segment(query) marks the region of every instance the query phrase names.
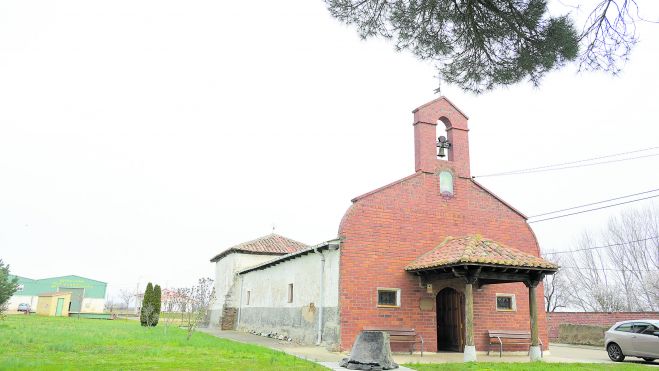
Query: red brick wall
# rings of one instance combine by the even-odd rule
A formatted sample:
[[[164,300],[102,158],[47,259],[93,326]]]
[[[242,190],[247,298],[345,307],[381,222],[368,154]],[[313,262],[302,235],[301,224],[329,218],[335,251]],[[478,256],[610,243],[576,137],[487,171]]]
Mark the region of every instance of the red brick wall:
[[[552,341],[559,338],[559,328],[560,324],[573,324],[588,325],[611,326],[616,322],[628,320],[649,319],[659,319],[659,312],[554,312],[547,314],[547,321],[549,336]]]
[[[433,298],[446,282],[433,282],[433,294],[426,293],[426,289],[420,286],[418,277],[404,271],[404,267],[420,255],[439,245],[445,237],[478,234],[523,251],[538,255],[539,249],[536,238],[523,217],[480,187],[469,178],[468,165],[457,161],[436,161],[434,172],[420,172],[353,200],[340,225],[339,234],[342,238],[340,269],[340,333],[342,349],[349,349],[358,333],[366,326],[388,325],[415,328],[424,337],[427,351],[435,351],[437,340],[435,311],[419,311],[419,301],[423,298]],[[475,343],[477,350],[487,350],[487,329],[529,329],[528,289],[522,283],[485,286],[482,291],[474,291],[474,312]],[[448,121],[463,120],[462,137],[454,135],[453,140],[461,138],[465,141],[454,142],[453,146],[460,149],[460,158],[468,161],[466,119],[446,101],[435,101],[431,107],[436,112],[450,112]],[[377,287],[401,288],[401,308],[377,308]],[[440,195],[438,170],[447,169],[454,173],[454,197],[446,198]],[[496,312],[495,293],[511,293],[516,295],[517,310],[513,312]],[[543,310],[543,287],[537,289],[540,334],[544,345],[548,344],[545,314]],[[416,141],[434,141],[434,131],[423,131],[425,137],[419,138],[420,131],[416,129]],[[463,290],[463,283],[453,283],[458,289]],[[427,161],[424,157],[420,162],[427,166]],[[415,117],[422,115],[415,112]]]

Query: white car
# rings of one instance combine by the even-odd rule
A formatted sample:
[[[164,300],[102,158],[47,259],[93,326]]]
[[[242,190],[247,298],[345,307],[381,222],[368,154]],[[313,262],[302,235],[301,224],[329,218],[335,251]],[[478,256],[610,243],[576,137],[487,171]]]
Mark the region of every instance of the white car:
[[[659,320],[633,320],[619,322],[613,325],[609,330],[605,332],[605,346],[609,357],[612,361],[621,362],[628,356],[643,358],[645,361],[652,362],[659,357]]]

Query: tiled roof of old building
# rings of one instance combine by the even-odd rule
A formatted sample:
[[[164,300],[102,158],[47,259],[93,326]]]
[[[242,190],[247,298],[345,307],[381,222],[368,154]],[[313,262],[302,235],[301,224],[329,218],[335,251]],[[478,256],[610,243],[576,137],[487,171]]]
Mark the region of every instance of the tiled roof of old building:
[[[501,266],[531,268],[540,268],[553,270],[558,269],[557,265],[539,257],[482,237],[478,235],[470,235],[462,237],[447,237],[439,246],[420,256],[407,266],[404,270],[413,271],[467,264]]]
[[[277,234],[273,233],[262,237],[233,246],[223,251],[211,259],[211,262],[215,262],[227,255],[233,252],[239,252],[251,254],[284,255],[298,251],[308,247],[308,245]]]

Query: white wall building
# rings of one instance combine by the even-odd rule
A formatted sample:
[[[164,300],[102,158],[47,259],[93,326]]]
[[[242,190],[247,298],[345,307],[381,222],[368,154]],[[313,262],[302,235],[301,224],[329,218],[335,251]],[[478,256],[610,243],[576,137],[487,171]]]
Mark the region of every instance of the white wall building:
[[[322,343],[328,345],[337,344],[339,335],[338,306],[339,240],[334,240],[309,247],[278,235],[269,235],[231,248],[211,260],[216,263],[216,299],[211,312],[211,324],[226,329],[235,329],[278,334],[306,343]],[[245,247],[253,246],[257,240],[261,250],[272,252],[284,245],[290,250],[296,250],[283,255],[264,254],[256,255],[244,251]]]

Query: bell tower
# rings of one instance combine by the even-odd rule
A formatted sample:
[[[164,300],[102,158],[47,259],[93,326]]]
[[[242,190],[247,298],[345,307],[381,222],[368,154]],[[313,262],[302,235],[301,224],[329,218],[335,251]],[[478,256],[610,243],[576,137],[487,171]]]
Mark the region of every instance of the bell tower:
[[[446,97],[442,96],[417,108],[413,112],[414,116],[415,172],[422,172],[433,173],[441,168],[452,167],[459,177],[470,177],[469,151],[468,140],[468,117],[463,113],[451,102]],[[438,123],[446,126],[447,138],[443,142],[437,139],[437,127]],[[443,147],[443,152],[448,154],[448,161],[437,158],[439,147]]]

